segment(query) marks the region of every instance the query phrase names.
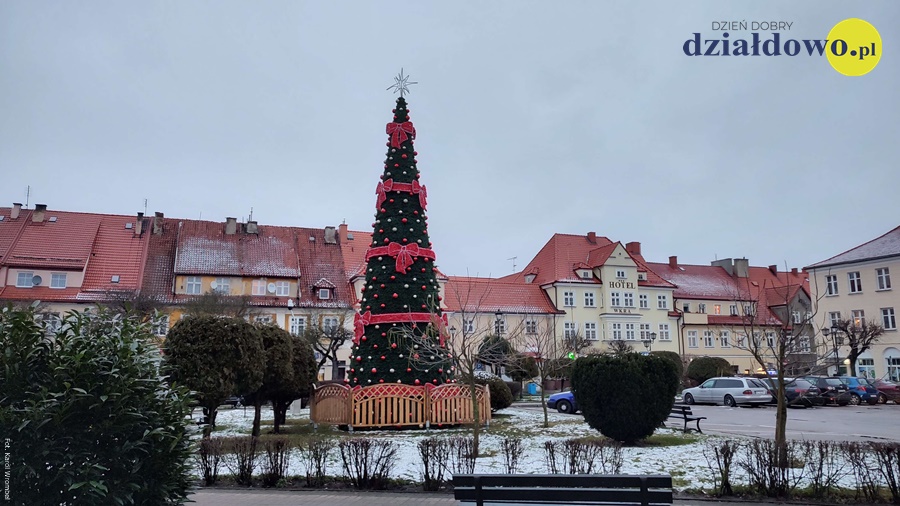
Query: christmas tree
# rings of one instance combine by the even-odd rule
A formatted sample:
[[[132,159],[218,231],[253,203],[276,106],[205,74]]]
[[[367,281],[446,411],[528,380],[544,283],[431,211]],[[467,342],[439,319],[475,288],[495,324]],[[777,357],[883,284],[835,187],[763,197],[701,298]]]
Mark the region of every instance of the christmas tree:
[[[395,85],[400,94],[393,112],[393,121],[387,124],[388,146],[384,169],[376,190],[376,210],[372,243],[367,251],[366,280],[362,295],[360,312],[355,316],[355,333],[349,382],[351,386],[366,386],[384,383],[415,385],[436,385],[451,381],[453,369],[450,363],[451,356],[444,343],[446,318],[441,312],[434,253],[428,234],[426,211],[427,195],[425,186],[421,184],[413,142],[416,134],[404,96],[408,82],[401,72]]]

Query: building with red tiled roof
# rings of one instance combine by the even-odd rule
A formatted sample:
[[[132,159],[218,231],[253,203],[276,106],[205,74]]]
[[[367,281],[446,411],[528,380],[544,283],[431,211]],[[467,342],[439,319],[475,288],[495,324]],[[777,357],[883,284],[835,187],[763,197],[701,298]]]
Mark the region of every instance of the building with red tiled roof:
[[[900,225],[882,235],[831,257],[803,268],[810,277],[811,293],[813,297],[817,324],[824,328],[830,328],[842,321],[857,325],[863,322],[873,323],[883,328],[883,333],[871,347],[860,355],[854,365],[857,375],[878,378],[890,378],[900,382],[900,332],[897,325],[897,313],[900,309],[900,293],[893,286],[891,275],[900,272]],[[845,346],[838,346],[838,365],[842,371],[848,371],[851,364],[845,360],[850,350]]]

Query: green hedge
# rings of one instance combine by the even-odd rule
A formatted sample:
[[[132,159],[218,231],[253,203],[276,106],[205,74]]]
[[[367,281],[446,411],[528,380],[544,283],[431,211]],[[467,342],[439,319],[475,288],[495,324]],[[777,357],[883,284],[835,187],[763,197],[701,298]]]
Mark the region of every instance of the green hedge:
[[[718,357],[698,357],[691,361],[686,372],[686,376],[690,379],[700,384],[710,378],[721,376],[733,376],[733,369],[730,363],[725,359]]]

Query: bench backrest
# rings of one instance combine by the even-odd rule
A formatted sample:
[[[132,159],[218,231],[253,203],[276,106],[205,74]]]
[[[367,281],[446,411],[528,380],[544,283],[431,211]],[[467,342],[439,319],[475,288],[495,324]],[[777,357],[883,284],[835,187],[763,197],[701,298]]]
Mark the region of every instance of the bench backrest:
[[[690,406],[673,406],[671,410],[672,414],[673,413],[688,415],[692,415],[692,411]]]
[[[609,503],[625,505],[671,505],[673,500],[671,475],[634,476],[630,475],[567,475],[500,474],[496,475],[453,475],[454,497],[461,502],[476,502],[480,499],[485,502],[592,504]]]

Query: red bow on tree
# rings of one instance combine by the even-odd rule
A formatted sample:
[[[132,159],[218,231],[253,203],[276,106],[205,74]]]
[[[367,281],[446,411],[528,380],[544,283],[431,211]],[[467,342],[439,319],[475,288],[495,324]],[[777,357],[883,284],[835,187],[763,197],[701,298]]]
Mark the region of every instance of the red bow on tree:
[[[370,311],[365,312],[367,313],[362,314],[356,313],[354,317],[354,324],[355,336],[353,342],[354,344],[358,345],[360,341],[364,334],[365,328],[371,321],[372,316]]]
[[[439,339],[439,343],[442,348],[444,346],[445,338],[445,330],[448,325],[448,318],[446,313],[444,313],[439,318],[432,314],[431,324],[438,330]]]
[[[412,122],[406,121],[408,122],[399,123],[391,122],[386,125],[386,133],[391,135],[391,146],[395,148],[400,148],[401,143],[407,140],[410,135],[414,139],[416,135],[415,129]]]
[[[413,180],[412,185],[411,194],[418,194],[420,204],[423,210],[425,210],[427,206],[427,191],[425,186],[420,184],[417,180]]]
[[[388,179],[382,182],[379,182],[376,191],[377,197],[377,203],[376,207],[381,208],[382,203],[387,199],[386,193],[393,190],[393,179]]]
[[[417,244],[402,245],[399,243],[393,242],[388,245],[388,254],[391,256],[396,257],[395,268],[396,271],[402,273],[406,273],[406,269],[413,264],[414,257],[419,255],[419,248]]]

